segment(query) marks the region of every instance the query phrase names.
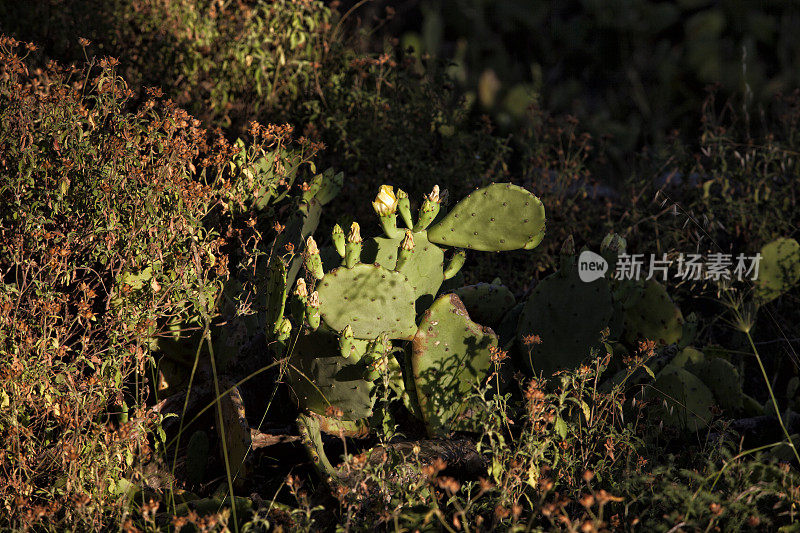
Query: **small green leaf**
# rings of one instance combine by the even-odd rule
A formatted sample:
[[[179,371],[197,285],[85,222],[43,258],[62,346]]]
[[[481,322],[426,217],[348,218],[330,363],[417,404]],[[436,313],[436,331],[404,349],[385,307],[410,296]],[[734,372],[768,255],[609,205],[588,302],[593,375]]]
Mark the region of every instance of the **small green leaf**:
[[[557,417],[555,424],[555,429],[557,433],[561,438],[561,439],[565,439],[567,435],[567,426],[564,420],[560,417]]]
[[[645,370],[650,376],[652,378],[653,378],[655,381],[656,377],[653,371],[646,365],[642,365]]]
[[[584,400],[580,400],[581,408],[588,424],[589,420],[590,422],[591,412],[591,411],[589,407]]]

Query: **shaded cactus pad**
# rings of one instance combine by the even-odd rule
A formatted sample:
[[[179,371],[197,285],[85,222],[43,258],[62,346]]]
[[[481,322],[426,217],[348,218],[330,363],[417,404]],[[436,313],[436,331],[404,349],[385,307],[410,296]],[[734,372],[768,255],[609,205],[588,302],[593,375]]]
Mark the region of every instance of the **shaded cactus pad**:
[[[471,320],[459,298],[454,293],[439,297],[422,317],[419,329],[412,342],[412,366],[418,400],[427,430],[430,435],[443,435],[453,430],[476,430],[470,426],[469,413],[470,407],[465,400],[479,382],[484,382],[493,369],[490,348],[496,348],[498,343],[497,337],[491,329],[477,324]]]
[[[591,351],[600,347],[601,331],[607,328],[613,312],[612,298],[608,282],[604,277],[587,284],[579,279],[576,268],[566,272],[558,272],[542,280],[533,291],[520,316],[517,332],[517,337],[522,349],[522,357],[529,371],[542,372],[547,376],[562,368],[573,368],[590,355]],[[537,344],[531,342],[531,335],[538,335],[541,342]]]
[[[668,363],[659,374],[652,386],[655,392],[646,395],[655,399],[653,415],[662,420],[668,425],[681,428],[693,432],[703,430],[710,421],[712,417],[711,407],[714,403],[714,396],[707,386],[696,376],[687,370]]]
[[[428,239],[433,243],[482,251],[498,251],[535,248],[541,241],[545,231],[545,211],[542,202],[534,195],[523,188],[507,183],[497,183],[474,191],[460,202],[439,222],[428,229]]]
[[[355,337],[365,339],[373,339],[382,333],[387,333],[390,339],[411,339],[416,332],[414,303],[416,299],[413,288],[404,275],[377,265],[358,264],[351,268],[340,267],[326,274],[320,282],[318,288],[321,315],[326,324],[335,331],[340,331],[350,324]]]
[[[511,290],[498,282],[488,283],[480,283],[459,288],[455,291],[468,311],[471,318],[479,323],[493,327],[499,324],[505,313],[511,309],[517,303]]]
[[[645,281],[644,290],[633,294],[632,300],[625,304],[624,324],[626,341],[633,344],[641,340],[648,339],[663,345],[676,343],[681,339],[683,331],[683,319],[681,311],[672,301],[663,285],[654,280]]]
[[[765,245],[760,252],[762,257],[760,262],[758,278],[755,282],[755,296],[758,301],[764,303],[772,300],[789,290],[800,280],[800,246],[796,240],[788,238],[780,238]]]
[[[743,408],[744,395],[743,394],[739,372],[729,361],[719,358],[715,358],[695,364],[690,370],[700,378],[712,392],[718,405],[730,414],[738,412]]]
[[[371,384],[363,378],[365,371],[363,363],[354,363],[340,355],[338,338],[331,334],[318,332],[300,337],[289,359],[288,375],[291,391],[301,409],[307,409],[321,415],[326,415],[328,408],[333,407],[341,409],[343,413],[343,419],[352,421],[367,417],[372,414]]]

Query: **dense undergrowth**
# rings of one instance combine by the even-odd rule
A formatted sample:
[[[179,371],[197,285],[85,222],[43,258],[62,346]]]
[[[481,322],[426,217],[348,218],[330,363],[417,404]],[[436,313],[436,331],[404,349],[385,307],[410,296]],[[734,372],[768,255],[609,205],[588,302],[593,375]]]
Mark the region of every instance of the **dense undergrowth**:
[[[457,454],[449,465],[412,438],[419,423],[399,405],[369,440],[331,438],[326,445],[345,455],[346,484],[330,485],[316,475],[298,441],[282,360],[265,330],[250,336],[247,353],[220,352],[218,341],[243,335],[235,328],[265,327],[267,263],[275,255],[297,263],[301,241],[318,221],[347,224],[373,211],[369,201],[383,182],[401,186],[415,202],[437,182],[454,199],[493,181],[510,181],[533,191],[547,207],[547,235],[536,251],[468,259],[466,282],[501,280],[521,297],[558,266],[561,244],[571,235],[579,246],[597,247],[607,232],[616,231],[637,253],[754,253],[777,237],[797,238],[800,97],[796,91],[753,107],[747,94],[709,91],[680,116],[702,124],[699,132],[664,133],[663,142],[645,146],[613,182],[597,180],[632,143],[588,134],[579,120],[530,104],[513,127],[489,106],[476,112],[454,72],[434,59],[373,38],[376,27],[391,27],[391,9],[363,27],[320,2],[119,1],[101,10],[95,2],[38,3],[31,11],[0,10],[2,30],[37,42],[0,41],[0,526],[16,530],[177,529],[392,530],[757,531],[798,528],[800,485],[796,461],[778,421],[798,434],[797,287],[756,308],[750,284],[665,283],[683,312],[699,317],[694,343],[735,366],[751,405],[736,412],[715,406],[709,424],[688,432],[661,422],[665,401],[651,394],[654,373],[676,350],[641,340],[627,352],[587,353],[585,364],[549,377],[518,374],[507,395],[475,388],[482,434],[457,434],[478,467],[463,467]],[[257,435],[240,455],[234,448],[225,419],[235,383]],[[341,171],[344,177],[337,198],[321,203],[314,184]],[[698,71],[707,68],[697,53],[688,60]],[[759,421],[752,432],[741,420]]]

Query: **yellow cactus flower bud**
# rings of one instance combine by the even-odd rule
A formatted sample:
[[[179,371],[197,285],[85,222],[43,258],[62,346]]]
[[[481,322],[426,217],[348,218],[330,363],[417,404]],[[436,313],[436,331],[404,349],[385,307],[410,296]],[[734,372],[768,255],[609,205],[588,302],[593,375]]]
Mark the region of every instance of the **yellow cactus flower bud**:
[[[358,223],[353,222],[351,226],[350,231],[347,238],[347,242],[354,243],[359,243],[363,241],[360,235],[360,227]]]
[[[413,235],[410,230],[406,230],[405,234],[405,238],[403,240],[400,247],[404,250],[410,251],[413,250],[415,245]]]
[[[301,298],[304,298],[308,296],[308,292],[306,283],[303,278],[298,278],[296,285],[295,291],[295,295]]]
[[[306,250],[308,254],[319,254],[319,250],[317,245],[314,239],[313,240],[313,236],[309,236],[307,239],[306,244]]]
[[[379,192],[372,204],[375,211],[378,215],[383,216],[391,215],[395,213],[397,209],[397,198],[393,191],[393,187],[388,185],[381,185]]]
[[[440,201],[440,189],[438,185],[435,185],[432,191],[427,197],[428,200],[435,203],[439,203]]]

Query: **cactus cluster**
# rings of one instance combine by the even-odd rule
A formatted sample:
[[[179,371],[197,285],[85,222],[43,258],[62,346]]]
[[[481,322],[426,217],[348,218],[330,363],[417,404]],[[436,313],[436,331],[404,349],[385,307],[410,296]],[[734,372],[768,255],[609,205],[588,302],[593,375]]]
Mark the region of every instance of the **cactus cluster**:
[[[498,336],[487,326],[472,321],[458,294],[473,303],[480,318],[497,318],[514,305],[514,296],[500,284],[465,287],[455,293],[439,296],[443,282],[455,276],[465,261],[465,249],[492,251],[532,248],[543,239],[545,224],[544,208],[540,200],[524,189],[510,184],[492,184],[470,194],[445,214],[438,186],[425,197],[414,221],[408,194],[383,185],[373,203],[383,235],[365,240],[356,222],[346,232],[337,224],[332,230],[330,250],[321,249],[312,235],[307,237],[303,256],[307,276],[297,278],[288,307],[291,317],[284,316],[280,291],[269,290],[269,298],[275,304],[273,337],[285,346],[288,354],[288,383],[303,414],[297,421],[316,465],[330,474],[330,464],[325,456],[319,431],[361,436],[375,406],[375,392],[381,383],[387,383],[422,420],[431,435],[442,435],[457,429],[469,429],[469,410],[463,400],[477,384],[498,373],[493,357],[498,347]],[[398,214],[404,227],[398,227]]]
[[[634,348],[639,340],[649,339],[661,345],[676,343],[684,336],[684,320],[680,310],[671,300],[663,286],[654,280],[610,280],[603,277],[587,282],[580,280],[574,244],[570,236],[562,247],[559,270],[536,285],[526,302],[508,312],[501,330],[516,324],[516,334],[512,339],[518,358],[527,371],[549,375],[560,369],[573,368],[592,353],[603,349],[602,342],[610,342],[624,348],[621,343]],[[617,254],[625,249],[625,240],[615,234],[609,234],[601,245],[601,254],[613,266]]]
[[[313,459],[330,474],[319,431],[363,436],[368,419],[375,416],[375,392],[383,379],[423,422],[430,436],[441,436],[455,430],[477,430],[470,421],[471,407],[464,402],[477,383],[496,378],[501,389],[509,361],[496,355],[510,351],[528,372],[550,374],[564,368],[575,367],[588,356],[612,344],[623,350],[646,338],[665,345],[678,342],[689,334],[680,311],[657,281],[610,280],[602,277],[587,283],[580,279],[574,243],[569,237],[562,249],[559,271],[539,282],[525,301],[519,302],[499,280],[442,291],[443,283],[457,274],[464,261],[466,249],[488,251],[534,248],[544,235],[544,207],[532,193],[509,184],[495,184],[475,191],[444,214],[438,187],[425,197],[416,219],[412,219],[408,195],[384,185],[373,202],[382,234],[370,239],[362,239],[360,226],[354,222],[346,233],[338,224],[333,228],[330,247],[321,249],[312,235],[306,239],[304,257],[306,277],[297,279],[290,306],[292,317],[278,322],[292,325],[294,342],[288,342],[290,329],[282,329],[278,339],[291,346],[289,384],[303,413],[298,422]],[[663,373],[660,386],[698,399],[702,419],[714,396],[700,378],[678,366],[678,370]],[[625,248],[625,239],[611,233],[603,242],[600,252],[611,265]],[[710,383],[718,383],[723,364],[714,362],[701,376]]]
[[[651,415],[661,420],[667,425],[695,433],[705,428],[711,419],[714,406],[733,416],[740,415],[752,416],[761,414],[761,406],[752,398],[742,391],[742,381],[739,372],[729,359],[727,352],[709,347],[702,351],[688,345],[657,373],[655,382],[645,391],[645,396],[655,400]]]
[[[303,199],[275,246],[302,254],[272,255],[257,298],[261,313],[240,317],[226,311],[227,327],[212,330],[213,347],[218,359],[235,361],[240,351],[265,325],[271,348],[286,362],[284,377],[301,413],[297,420],[301,437],[316,465],[327,475],[335,473],[323,447],[322,433],[364,438],[384,413],[379,393],[394,393],[422,423],[431,437],[447,436],[451,431],[477,431],[467,399],[478,384],[494,378],[493,390],[502,390],[512,359],[530,374],[550,375],[561,369],[574,367],[599,350],[626,352],[646,338],[661,345],[678,344],[679,354],[660,369],[645,396],[657,399],[655,412],[665,424],[695,432],[709,423],[715,406],[733,414],[755,412],[759,404],[742,392],[739,372],[724,355],[709,349],[705,353],[690,346],[697,325],[690,316],[687,321],[659,282],[599,278],[588,282],[581,279],[572,237],[563,244],[558,271],[537,283],[523,302],[498,280],[458,288],[454,283],[469,251],[498,251],[534,248],[544,237],[545,219],[543,203],[527,190],[510,184],[493,184],[477,190],[446,211],[438,186],[426,195],[414,219],[408,194],[383,185],[373,203],[382,234],[365,240],[358,223],[332,229],[329,246],[319,247],[313,235],[319,221],[321,206],[336,194],[342,177],[327,174],[318,175],[304,190]],[[756,297],[759,302],[769,301],[792,287],[800,278],[800,246],[793,239],[780,239],[764,247]],[[251,441],[240,393],[231,382],[231,392],[221,407],[219,417],[234,462],[242,462]],[[626,241],[612,232],[604,240],[599,250],[613,272],[618,253],[625,251]],[[199,433],[190,441],[192,479],[198,479],[205,465],[202,457],[209,444]],[[234,281],[223,291],[223,308],[230,307],[242,285]],[[162,350],[168,352],[172,344],[161,340]]]

